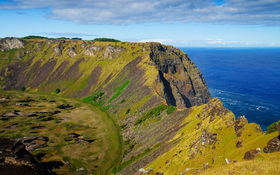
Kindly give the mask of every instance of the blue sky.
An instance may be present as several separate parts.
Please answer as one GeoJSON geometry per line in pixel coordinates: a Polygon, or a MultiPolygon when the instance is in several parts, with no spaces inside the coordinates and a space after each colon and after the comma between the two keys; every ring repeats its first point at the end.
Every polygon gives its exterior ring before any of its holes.
{"type": "Polygon", "coordinates": [[[155,41],[179,47],[280,47],[280,0],[181,0],[156,0],[152,1],[146,0],[69,0],[65,1],[49,0],[0,0],[0,37],[21,37],[31,35],[37,35],[55,38],[58,37],[79,37],[87,40],[91,40],[98,37],[104,37],[115,38],[123,41],[144,42],[155,41]]]}

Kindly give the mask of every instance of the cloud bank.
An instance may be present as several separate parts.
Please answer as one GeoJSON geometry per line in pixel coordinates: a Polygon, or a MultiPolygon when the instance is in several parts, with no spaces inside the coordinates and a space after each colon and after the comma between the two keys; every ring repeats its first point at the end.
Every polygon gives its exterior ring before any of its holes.
{"type": "Polygon", "coordinates": [[[145,0],[78,0],[59,1],[55,0],[6,0],[0,4],[0,9],[50,9],[50,14],[46,14],[48,18],[71,21],[81,24],[113,24],[117,25],[154,22],[163,23],[191,23],[189,22],[202,23],[229,24],[262,25],[271,25],[280,26],[280,0],[194,0],[157,0],[153,1],[145,0]]]}

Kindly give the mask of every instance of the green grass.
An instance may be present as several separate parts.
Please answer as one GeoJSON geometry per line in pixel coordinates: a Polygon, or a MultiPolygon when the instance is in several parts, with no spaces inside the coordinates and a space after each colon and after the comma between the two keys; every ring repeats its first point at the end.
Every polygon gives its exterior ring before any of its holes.
{"type": "Polygon", "coordinates": [[[99,89],[99,91],[90,96],[86,97],[82,99],[83,102],[92,103],[90,104],[101,106],[101,107],[105,104],[104,100],[105,100],[103,96],[105,93],[100,91],[99,89]]]}
{"type": "Polygon", "coordinates": [[[278,131],[277,130],[277,125],[280,121],[280,120],[278,121],[277,121],[267,127],[267,129],[266,133],[268,134],[274,132],[278,131]]]}
{"type": "Polygon", "coordinates": [[[49,140],[44,146],[39,148],[31,153],[34,155],[41,153],[46,153],[41,162],[62,161],[68,160],[70,165],[68,168],[63,167],[59,169],[53,170],[58,173],[66,174],[70,171],[73,172],[82,167],[87,170],[90,174],[108,174],[120,163],[122,151],[122,144],[120,130],[115,121],[108,113],[99,107],[70,98],[66,98],[48,94],[29,93],[17,91],[0,91],[0,98],[9,98],[7,105],[4,107],[0,105],[0,114],[4,114],[14,110],[18,110],[24,113],[35,113],[39,111],[47,111],[51,112],[59,110],[61,112],[55,115],[47,116],[50,114],[40,114],[34,117],[22,116],[13,117],[8,120],[0,120],[0,137],[18,138],[32,136],[44,136],[49,138],[49,140]],[[16,106],[15,103],[20,99],[24,99],[29,97],[35,100],[34,102],[30,102],[30,107],[26,107],[16,106]],[[71,133],[75,133],[80,135],[89,140],[96,140],[91,143],[85,141],[80,142],[74,139],[70,141],[63,140],[66,139],[72,138],[71,133]],[[68,104],[76,107],[73,109],[60,109],[56,107],[62,104],[68,104]],[[42,121],[42,119],[52,117],[54,120],[42,121]],[[17,123],[16,127],[8,127],[15,123],[17,123]],[[43,128],[35,128],[39,126],[43,126],[43,128]],[[52,100],[54,102],[48,102],[52,100]]]}
{"type": "Polygon", "coordinates": [[[172,114],[177,108],[171,105],[167,107],[166,112],[168,115],[172,114]]]}
{"type": "Polygon", "coordinates": [[[121,95],[125,88],[126,87],[128,86],[130,82],[129,81],[128,79],[127,81],[126,81],[119,87],[114,90],[116,92],[114,96],[111,97],[108,101],[108,103],[110,103],[116,98],[120,95],[121,95]]]}
{"type": "Polygon", "coordinates": [[[169,107],[163,104],[161,105],[160,105],[156,107],[151,109],[143,115],[140,119],[136,120],[137,121],[133,124],[136,125],[137,125],[154,116],[159,116],[161,113],[162,112],[168,108],[169,107]]]}

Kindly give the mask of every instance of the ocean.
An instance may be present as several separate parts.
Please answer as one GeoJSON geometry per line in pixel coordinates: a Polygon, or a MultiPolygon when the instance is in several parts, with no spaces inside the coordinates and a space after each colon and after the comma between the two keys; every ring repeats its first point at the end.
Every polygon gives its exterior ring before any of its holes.
{"type": "Polygon", "coordinates": [[[251,122],[258,123],[265,132],[267,126],[279,120],[280,120],[280,48],[179,48],[189,55],[190,59],[195,63],[202,73],[210,91],[212,97],[217,97],[222,100],[226,108],[230,110],[235,114],[236,118],[243,115],[251,122]]]}

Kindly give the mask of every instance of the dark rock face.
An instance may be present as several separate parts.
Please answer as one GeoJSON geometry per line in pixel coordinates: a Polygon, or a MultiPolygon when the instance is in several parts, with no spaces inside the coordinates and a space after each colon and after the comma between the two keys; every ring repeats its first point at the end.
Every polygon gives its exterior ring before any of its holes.
{"type": "Polygon", "coordinates": [[[150,58],[154,63],[157,70],[159,71],[158,80],[163,83],[164,89],[164,94],[161,95],[164,97],[168,105],[172,105],[181,108],[204,104],[208,102],[210,95],[207,85],[200,71],[188,57],[187,55],[182,52],[178,49],[171,47],[164,46],[158,43],[151,43],[151,49],[150,58]]]}
{"type": "Polygon", "coordinates": [[[267,146],[262,150],[266,153],[268,153],[279,152],[280,150],[280,142],[279,138],[274,137],[274,138],[269,141],[268,140],[267,146]]]}
{"type": "Polygon", "coordinates": [[[7,174],[28,175],[48,175],[55,174],[44,167],[38,164],[38,163],[35,159],[25,148],[25,147],[19,140],[15,139],[4,138],[0,138],[0,174],[7,174]]]}
{"type": "Polygon", "coordinates": [[[234,125],[235,131],[237,135],[237,137],[240,137],[242,135],[242,131],[241,133],[240,129],[241,131],[248,122],[247,120],[244,116],[240,116],[242,117],[239,117],[235,120],[234,125]]]}
{"type": "Polygon", "coordinates": [[[246,160],[251,160],[255,158],[256,156],[260,154],[260,150],[262,149],[258,148],[256,149],[251,150],[247,152],[246,152],[243,159],[246,160]]]}

